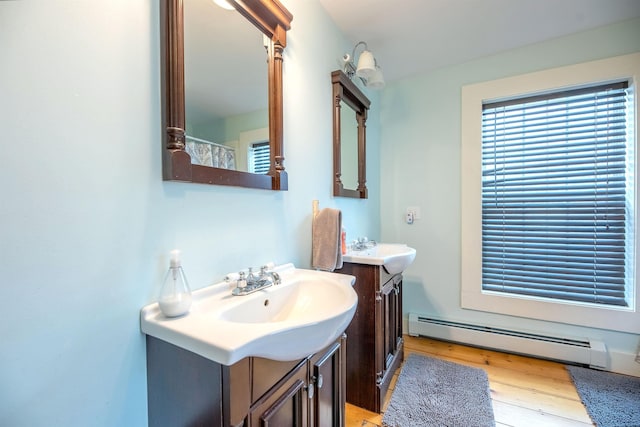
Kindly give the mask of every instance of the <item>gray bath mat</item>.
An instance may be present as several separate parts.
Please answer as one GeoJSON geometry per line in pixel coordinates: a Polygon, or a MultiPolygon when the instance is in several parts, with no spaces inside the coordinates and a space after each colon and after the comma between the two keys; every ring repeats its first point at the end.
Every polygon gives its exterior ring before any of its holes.
{"type": "Polygon", "coordinates": [[[640,427],[640,378],[568,365],[567,367],[582,401],[593,422],[599,427],[640,427]]]}
{"type": "Polygon", "coordinates": [[[389,404],[383,416],[383,426],[388,427],[471,427],[495,426],[492,404],[487,376],[484,370],[428,357],[411,354],[405,362],[397,381],[389,404]]]}

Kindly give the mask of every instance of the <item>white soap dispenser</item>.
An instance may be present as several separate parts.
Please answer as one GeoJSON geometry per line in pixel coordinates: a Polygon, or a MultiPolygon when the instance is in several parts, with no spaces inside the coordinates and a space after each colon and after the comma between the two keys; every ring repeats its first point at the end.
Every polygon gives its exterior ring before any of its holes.
{"type": "Polygon", "coordinates": [[[178,250],[172,250],[171,253],[170,267],[166,275],[159,299],[159,306],[164,315],[168,317],[175,317],[187,314],[191,306],[192,300],[191,292],[185,275],[181,266],[180,253],[178,250]]]}

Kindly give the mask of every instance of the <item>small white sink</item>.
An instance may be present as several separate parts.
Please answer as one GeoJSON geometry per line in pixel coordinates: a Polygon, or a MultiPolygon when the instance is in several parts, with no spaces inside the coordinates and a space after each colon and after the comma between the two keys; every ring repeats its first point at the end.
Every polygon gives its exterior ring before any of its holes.
{"type": "Polygon", "coordinates": [[[361,250],[350,250],[343,257],[344,262],[365,264],[374,265],[382,265],[389,274],[395,274],[403,272],[414,260],[416,255],[416,250],[404,244],[390,243],[379,243],[372,247],[361,250]]]}
{"type": "Polygon", "coordinates": [[[248,356],[262,357],[281,361],[301,359],[324,348],[342,334],[353,318],[357,303],[357,296],[353,288],[354,276],[295,268],[291,263],[275,268],[283,283],[243,296],[232,296],[228,283],[224,282],[194,291],[190,313],[180,318],[167,318],[161,312],[156,302],[141,309],[141,328],[143,332],[225,365],[231,365],[248,356]]]}

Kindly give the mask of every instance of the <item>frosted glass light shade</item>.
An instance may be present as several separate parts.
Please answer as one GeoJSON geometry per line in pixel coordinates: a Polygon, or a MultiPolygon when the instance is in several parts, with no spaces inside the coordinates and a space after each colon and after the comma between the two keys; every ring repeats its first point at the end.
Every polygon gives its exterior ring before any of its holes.
{"type": "Polygon", "coordinates": [[[359,58],[356,73],[357,77],[368,78],[375,72],[375,60],[372,53],[368,50],[364,50],[361,54],[359,58]]]}
{"type": "Polygon", "coordinates": [[[367,87],[370,87],[374,89],[380,89],[384,87],[385,83],[381,68],[377,66],[374,72],[369,78],[367,81],[367,87]]]}
{"type": "Polygon", "coordinates": [[[213,0],[215,4],[227,10],[235,10],[235,7],[233,6],[225,0],[213,0]]]}

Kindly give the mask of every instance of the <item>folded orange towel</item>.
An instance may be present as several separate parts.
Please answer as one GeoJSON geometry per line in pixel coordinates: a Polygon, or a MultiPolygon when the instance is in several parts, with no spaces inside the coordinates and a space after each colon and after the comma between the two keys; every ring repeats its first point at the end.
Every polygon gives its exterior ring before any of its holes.
{"type": "Polygon", "coordinates": [[[318,213],[313,222],[312,237],[312,267],[319,270],[331,271],[342,268],[343,264],[341,248],[341,211],[336,209],[324,208],[318,213]]]}

